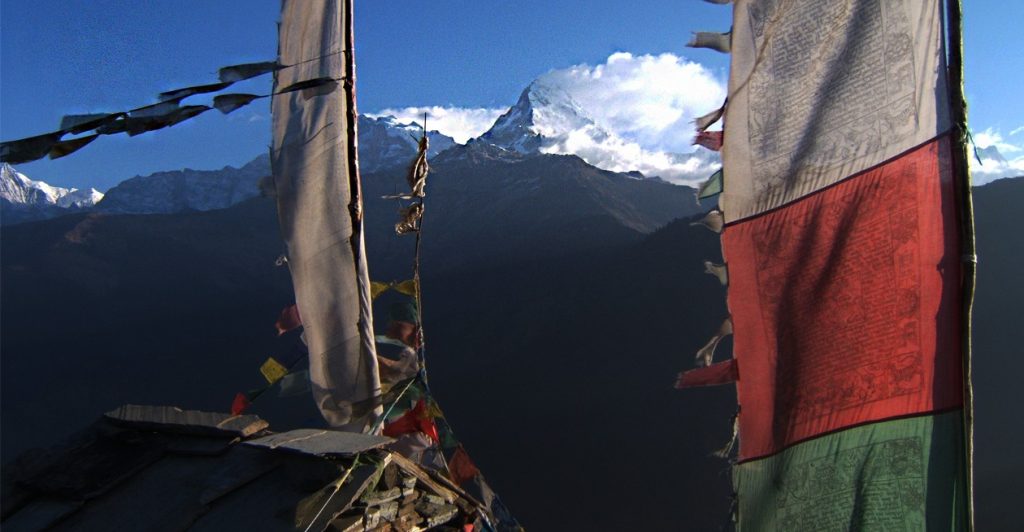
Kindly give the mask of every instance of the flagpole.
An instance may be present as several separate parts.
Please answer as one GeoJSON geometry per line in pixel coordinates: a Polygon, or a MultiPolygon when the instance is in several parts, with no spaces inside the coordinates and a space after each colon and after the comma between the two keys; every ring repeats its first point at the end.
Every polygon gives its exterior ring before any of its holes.
{"type": "Polygon", "coordinates": [[[975,236],[974,214],[967,142],[968,133],[967,106],[964,94],[963,59],[963,24],[961,0],[947,0],[948,54],[949,92],[954,132],[952,152],[955,186],[958,195],[961,238],[962,268],[962,324],[963,412],[965,468],[964,477],[966,504],[966,524],[968,530],[974,531],[973,471],[974,467],[973,433],[974,429],[974,402],[972,382],[972,334],[973,304],[976,282],[977,254],[975,236]]]}
{"type": "MultiPolygon", "coordinates": [[[[343,34],[344,83],[346,102],[346,119],[347,173],[349,180],[350,199],[349,208],[352,226],[352,234],[350,238],[360,310],[359,330],[363,356],[369,355],[373,359],[372,363],[376,365],[376,354],[374,341],[368,267],[364,253],[363,234],[363,204],[358,159],[358,115],[355,90],[356,76],[354,53],[354,0],[344,0],[344,21],[341,30],[343,34]]],[[[377,408],[376,416],[381,415],[382,409],[377,408]]],[[[380,393],[379,386],[371,393],[380,393]]],[[[377,426],[374,421],[366,426],[377,426]]]]}

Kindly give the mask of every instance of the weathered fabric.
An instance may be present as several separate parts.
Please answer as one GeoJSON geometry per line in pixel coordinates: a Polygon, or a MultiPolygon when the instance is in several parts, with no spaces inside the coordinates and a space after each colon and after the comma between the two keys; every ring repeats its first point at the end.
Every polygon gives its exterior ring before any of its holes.
{"type": "Polygon", "coordinates": [[[740,530],[958,530],[967,527],[966,460],[964,449],[959,225],[942,26],[943,3],[930,0],[735,0],[728,106],[724,115],[723,182],[718,204],[725,218],[721,244],[728,269],[728,299],[738,377],[739,464],[734,471],[740,530]]]}
{"type": "Polygon", "coordinates": [[[859,530],[928,531],[964,529],[965,489],[962,472],[957,469],[962,450],[960,416],[958,411],[934,416],[924,416],[865,425],[799,444],[771,457],[739,464],[733,471],[734,487],[738,493],[738,529],[762,531],[859,530]]]}
{"type": "Polygon", "coordinates": [[[370,286],[361,231],[361,201],[351,184],[359,182],[353,173],[355,153],[355,102],[351,80],[343,89],[313,96],[300,90],[279,94],[284,89],[314,79],[342,79],[346,74],[350,45],[350,3],[340,0],[313,1],[283,0],[279,32],[279,64],[295,65],[275,72],[272,105],[273,140],[271,158],[282,235],[287,245],[289,267],[309,349],[310,375],[315,401],[329,424],[344,430],[363,431],[373,426],[382,409],[377,405],[360,417],[352,405],[381,395],[370,309],[370,286]]]}
{"type": "Polygon", "coordinates": [[[703,183],[699,187],[697,195],[698,199],[705,199],[721,193],[723,185],[723,174],[721,168],[713,174],[703,183]]]}
{"type": "Polygon", "coordinates": [[[717,363],[680,373],[675,386],[678,389],[693,387],[711,386],[734,383],[738,377],[738,368],[735,359],[730,359],[725,361],[717,363]]]}
{"type": "Polygon", "coordinates": [[[71,154],[94,141],[99,135],[97,134],[87,136],[63,141],[54,144],[49,153],[49,159],[57,159],[71,154]]]}
{"type": "Polygon", "coordinates": [[[959,315],[959,260],[948,142],[945,136],[880,167],[770,213],[726,227],[722,241],[730,275],[729,302],[734,328],[734,352],[744,373],[738,391],[742,407],[740,459],[763,456],[810,437],[865,422],[956,407],[961,404],[959,315]]]}
{"type": "Polygon", "coordinates": [[[391,422],[386,424],[382,434],[391,437],[397,437],[408,433],[417,432],[421,432],[427,435],[435,442],[439,441],[438,431],[433,418],[427,408],[426,399],[420,399],[413,408],[404,413],[401,417],[391,422]]]}
{"type": "Polygon", "coordinates": [[[16,164],[33,161],[45,157],[60,140],[63,134],[62,132],[56,132],[0,143],[0,162],[16,164]]]}
{"type": "Polygon", "coordinates": [[[301,326],[302,326],[302,319],[297,305],[290,305],[282,310],[278,318],[275,323],[275,328],[277,332],[278,336],[282,335],[301,326]]]}
{"type": "Polygon", "coordinates": [[[125,113],[93,113],[95,114],[73,115],[64,115],[61,120],[60,125],[60,131],[72,134],[78,134],[97,129],[97,128],[110,123],[125,115],[125,113]]]}
{"type": "Polygon", "coordinates": [[[273,384],[288,374],[288,368],[283,365],[273,357],[269,357],[261,366],[259,370],[269,384],[273,384]]]}
{"type": "Polygon", "coordinates": [[[448,469],[452,479],[456,485],[460,485],[480,474],[480,471],[472,461],[462,445],[458,445],[448,461],[448,469]]]}
{"type": "Polygon", "coordinates": [[[731,318],[723,321],[718,330],[714,335],[697,353],[695,358],[698,364],[709,366],[712,364],[714,353],[717,347],[722,340],[733,333],[733,326],[731,318]]]}
{"type": "Polygon", "coordinates": [[[686,46],[696,48],[705,48],[714,50],[719,52],[726,53],[730,52],[730,47],[731,33],[703,32],[695,32],[686,46]]]}
{"type": "Polygon", "coordinates": [[[839,0],[826,2],[806,0],[738,0],[735,4],[728,106],[725,119],[727,130],[722,158],[729,180],[719,202],[729,223],[785,204],[887,160],[938,136],[949,128],[941,23],[941,3],[933,0],[839,0]]]}
{"type": "Polygon", "coordinates": [[[213,106],[224,114],[228,114],[238,109],[247,105],[253,101],[266,96],[242,93],[234,93],[215,96],[213,102],[213,106]]]}
{"type": "Polygon", "coordinates": [[[703,131],[707,129],[712,125],[720,120],[724,114],[725,106],[723,106],[697,118],[694,121],[697,131],[703,131]]]}
{"type": "Polygon", "coordinates": [[[187,97],[198,94],[202,94],[220,91],[232,85],[232,82],[219,82],[221,83],[207,84],[187,87],[164,92],[158,95],[159,101],[179,101],[187,97]]]}
{"type": "Polygon", "coordinates": [[[399,215],[400,219],[395,225],[396,234],[401,235],[415,233],[419,228],[419,223],[423,216],[424,210],[422,203],[416,203],[407,207],[400,209],[399,215]]]}
{"type": "Polygon", "coordinates": [[[235,82],[244,80],[278,70],[282,67],[276,62],[257,62],[223,67],[218,71],[218,75],[221,82],[235,82]]]}
{"type": "Polygon", "coordinates": [[[279,397],[291,397],[307,393],[311,390],[308,370],[302,370],[286,375],[279,380],[279,397]]]}
{"type": "Polygon", "coordinates": [[[699,145],[713,151],[721,151],[723,144],[723,131],[698,131],[697,135],[692,144],[699,145]]]}
{"type": "Polygon", "coordinates": [[[423,134],[418,143],[418,150],[417,155],[409,171],[407,178],[407,182],[410,187],[410,192],[413,197],[422,198],[425,196],[426,177],[429,171],[429,166],[427,160],[427,153],[429,146],[428,137],[423,134]]]}

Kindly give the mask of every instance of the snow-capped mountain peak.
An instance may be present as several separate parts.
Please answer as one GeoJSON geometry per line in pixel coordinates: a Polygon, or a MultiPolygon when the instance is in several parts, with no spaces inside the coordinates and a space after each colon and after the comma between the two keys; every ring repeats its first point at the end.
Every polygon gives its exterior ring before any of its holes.
{"type": "Polygon", "coordinates": [[[590,164],[606,170],[626,173],[633,172],[633,177],[645,176],[665,178],[678,183],[699,183],[720,166],[719,154],[697,147],[690,153],[675,153],[645,149],[638,142],[621,137],[602,125],[566,90],[542,77],[530,84],[521,94],[516,104],[498,118],[492,127],[471,144],[484,144],[520,154],[548,153],[577,155],[590,164]]]}
{"type": "Polygon", "coordinates": [[[12,204],[29,207],[42,206],[55,206],[64,208],[77,207],[90,207],[103,198],[103,193],[94,189],[82,190],[71,188],[56,187],[41,181],[34,181],[18,171],[8,163],[4,163],[0,169],[0,198],[6,200],[12,204]]]}
{"type": "Polygon", "coordinates": [[[610,135],[598,126],[587,114],[583,108],[563,89],[536,80],[522,92],[517,103],[497,119],[493,126],[479,138],[484,142],[521,153],[537,153],[558,142],[572,132],[585,131],[598,138],[606,138],[610,135]]]}

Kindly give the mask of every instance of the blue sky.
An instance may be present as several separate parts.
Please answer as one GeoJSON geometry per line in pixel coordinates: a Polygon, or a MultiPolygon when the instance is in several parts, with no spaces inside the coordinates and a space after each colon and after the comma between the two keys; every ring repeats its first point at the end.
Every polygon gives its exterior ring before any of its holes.
{"type": "MultiPolygon", "coordinates": [[[[363,113],[413,106],[500,109],[512,104],[529,81],[553,69],[602,64],[616,51],[640,55],[673,54],[701,64],[714,76],[725,79],[727,55],[683,48],[691,30],[727,30],[731,10],[696,0],[575,1],[505,0],[356,0],[356,22],[359,105],[363,113]]],[[[62,114],[124,109],[154,102],[156,93],[181,86],[215,81],[217,68],[234,63],[272,59],[276,51],[277,0],[89,0],[1,0],[0,5],[0,138],[7,140],[54,130],[62,114]]],[[[270,137],[266,103],[225,116],[212,111],[187,124],[137,137],[105,137],[66,159],[18,165],[22,173],[57,185],[105,189],[133,175],[185,167],[210,168],[243,164],[265,150],[270,137]]],[[[1024,83],[1024,41],[1019,26],[1024,17],[1024,2],[966,1],[967,86],[972,128],[981,142],[997,145],[1008,159],[1022,156],[1019,146],[1024,146],[1024,106],[1019,89],[1024,83]]],[[[269,78],[264,76],[243,89],[266,92],[269,78]]]]}

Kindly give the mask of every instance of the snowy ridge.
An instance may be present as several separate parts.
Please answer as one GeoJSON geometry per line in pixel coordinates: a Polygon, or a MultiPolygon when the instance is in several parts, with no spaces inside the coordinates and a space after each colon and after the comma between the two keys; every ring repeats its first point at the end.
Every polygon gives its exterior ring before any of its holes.
{"type": "MultiPolygon", "coordinates": [[[[408,165],[417,152],[418,147],[417,142],[422,133],[421,126],[411,123],[401,123],[393,116],[372,117],[365,115],[360,115],[358,124],[360,169],[364,172],[374,172],[388,167],[408,165]]],[[[431,130],[427,132],[429,142],[428,159],[457,144],[453,138],[435,130],[431,130]]]]}
{"type": "Polygon", "coordinates": [[[0,198],[6,200],[12,204],[28,207],[53,206],[64,208],[74,207],[78,208],[91,207],[103,198],[104,194],[94,189],[82,190],[71,188],[56,187],[41,181],[34,181],[18,171],[9,164],[3,163],[0,173],[0,198]]]}
{"type": "Polygon", "coordinates": [[[101,212],[127,214],[171,213],[193,210],[204,211],[225,208],[259,195],[258,180],[270,174],[269,155],[263,154],[240,168],[227,166],[219,170],[199,170],[187,169],[156,173],[146,176],[137,176],[124,181],[109,190],[104,199],[95,208],[101,212]]]}

